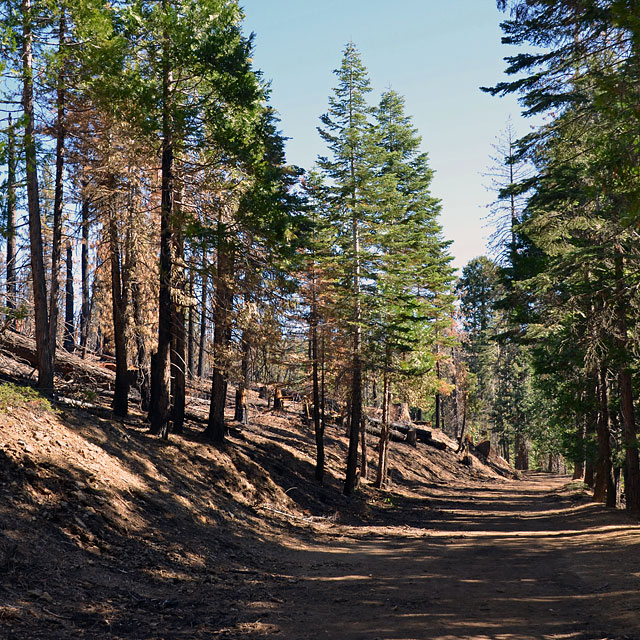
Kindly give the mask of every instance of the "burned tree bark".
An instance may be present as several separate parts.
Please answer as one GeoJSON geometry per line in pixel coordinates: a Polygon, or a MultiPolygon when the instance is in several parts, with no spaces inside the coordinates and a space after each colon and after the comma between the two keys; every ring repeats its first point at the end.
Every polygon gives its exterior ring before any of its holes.
{"type": "Polygon", "coordinates": [[[67,241],[66,252],[66,276],[65,299],[65,324],[63,348],[68,352],[73,352],[75,344],[74,333],[74,297],[73,274],[73,253],[71,243],[67,241]]]}
{"type": "Polygon", "coordinates": [[[226,429],[224,414],[226,401],[227,379],[227,372],[226,353],[231,335],[231,316],[233,300],[233,290],[232,286],[234,257],[231,248],[224,240],[222,236],[222,226],[219,222],[219,238],[217,256],[217,271],[215,279],[215,299],[214,356],[210,410],[208,423],[205,432],[205,438],[214,443],[220,443],[224,440],[226,429]]]}

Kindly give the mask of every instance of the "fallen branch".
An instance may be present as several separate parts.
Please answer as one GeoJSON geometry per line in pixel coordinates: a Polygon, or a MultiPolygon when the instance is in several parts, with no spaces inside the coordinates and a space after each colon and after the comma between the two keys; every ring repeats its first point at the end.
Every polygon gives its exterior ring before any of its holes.
{"type": "Polygon", "coordinates": [[[255,508],[266,510],[292,519],[301,521],[306,522],[312,522],[316,520],[321,520],[325,518],[311,516],[307,517],[297,516],[297,515],[282,511],[268,505],[260,505],[255,508]]]}

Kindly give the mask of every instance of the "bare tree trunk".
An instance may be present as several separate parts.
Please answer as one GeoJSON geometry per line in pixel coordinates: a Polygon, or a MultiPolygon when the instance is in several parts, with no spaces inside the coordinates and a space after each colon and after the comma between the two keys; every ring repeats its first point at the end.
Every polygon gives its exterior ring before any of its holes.
{"type": "MultiPolygon", "coordinates": [[[[131,284],[132,299],[137,361],[137,384],[141,398],[141,410],[148,411],[150,407],[150,373],[149,369],[150,365],[148,352],[145,337],[145,325],[143,315],[141,294],[141,287],[136,275],[131,284]]],[[[135,268],[132,268],[132,272],[135,272],[135,268]]]]}
{"type": "Polygon", "coordinates": [[[606,503],[609,507],[611,502],[615,500],[615,490],[611,458],[610,433],[610,421],[608,403],[608,394],[606,365],[602,364],[599,369],[598,388],[599,409],[597,427],[597,434],[599,454],[595,470],[595,477],[594,500],[606,503]]]}
{"type": "Polygon", "coordinates": [[[47,304],[47,296],[40,211],[36,148],[34,130],[33,65],[32,44],[33,40],[32,23],[32,9],[31,0],[22,0],[22,63],[23,105],[25,120],[24,143],[26,183],[27,191],[31,265],[34,302],[36,337],[38,360],[38,387],[45,392],[52,392],[54,385],[54,353],[51,345],[47,304]]]}
{"type": "MultiPolygon", "coordinates": [[[[56,167],[53,212],[53,227],[51,261],[51,282],[49,304],[49,339],[52,358],[55,364],[56,341],[57,337],[60,281],[60,269],[62,242],[62,230],[65,140],[65,88],[64,65],[60,66],[57,84],[57,112],[56,135],[56,167]]],[[[66,25],[65,12],[62,7],[59,24],[59,46],[58,53],[62,54],[64,47],[66,25]]]]}
{"type": "Polygon", "coordinates": [[[385,361],[383,376],[383,403],[381,432],[379,444],[379,456],[377,474],[374,484],[375,487],[382,488],[386,479],[388,459],[388,449],[390,436],[389,413],[389,402],[390,398],[388,369],[389,365],[389,354],[387,350],[385,361]]]}
{"type": "Polygon", "coordinates": [[[515,438],[515,468],[518,470],[529,470],[529,449],[527,439],[525,434],[516,431],[515,438]]]}
{"type": "MultiPolygon", "coordinates": [[[[9,309],[15,309],[17,305],[16,260],[16,170],[15,141],[15,129],[12,120],[11,114],[9,114],[8,131],[7,162],[7,242],[6,269],[6,307],[9,309]]],[[[11,321],[11,326],[15,327],[15,321],[11,321]]]]}
{"type": "Polygon", "coordinates": [[[70,353],[74,351],[75,342],[74,331],[74,297],[73,274],[73,250],[70,242],[67,242],[66,251],[66,272],[65,305],[65,322],[64,341],[63,346],[66,351],[70,353]]]}
{"type": "MultiPolygon", "coordinates": [[[[441,429],[441,396],[438,390],[435,395],[435,415],[434,413],[435,421],[435,427],[437,430],[441,429]]],[[[436,376],[439,383],[440,377],[440,364],[438,358],[436,361],[436,376]]],[[[437,352],[439,348],[436,346],[437,352]]],[[[438,356],[436,352],[436,359],[438,356]]]]}
{"type": "Polygon", "coordinates": [[[227,365],[225,361],[226,351],[229,343],[231,326],[231,314],[233,299],[232,281],[234,260],[231,250],[222,237],[221,223],[219,223],[219,239],[217,253],[217,270],[215,283],[214,357],[210,411],[205,436],[211,442],[220,443],[224,440],[226,429],[224,414],[226,401],[227,377],[227,365]]]}
{"type": "Polygon", "coordinates": [[[353,292],[355,296],[352,362],[352,382],[350,403],[351,407],[350,425],[346,475],[343,493],[348,496],[352,494],[356,489],[358,450],[358,443],[362,426],[362,362],[361,358],[362,342],[360,288],[360,238],[357,218],[354,216],[352,223],[352,240],[355,263],[353,279],[353,292]]]}
{"type": "Polygon", "coordinates": [[[249,329],[244,329],[240,343],[242,349],[241,372],[240,379],[236,390],[235,403],[235,409],[234,420],[243,424],[248,424],[247,392],[249,384],[249,368],[250,348],[249,329]]]}
{"type": "Polygon", "coordinates": [[[190,261],[189,288],[189,298],[190,302],[189,307],[188,330],[187,347],[187,375],[190,380],[194,378],[195,350],[195,324],[194,320],[195,306],[193,303],[194,289],[195,272],[192,261],[190,261]]]}
{"type": "MultiPolygon", "coordinates": [[[[157,351],[151,361],[151,402],[150,411],[151,433],[167,437],[169,432],[170,410],[170,356],[172,332],[172,315],[171,292],[173,273],[172,248],[172,227],[174,174],[174,151],[173,124],[171,115],[172,83],[171,62],[169,58],[169,37],[166,29],[163,34],[162,57],[162,109],[161,218],[159,276],[158,323],[158,342],[157,351]]],[[[162,0],[162,7],[167,9],[167,0],[162,0]]]]}
{"type": "Polygon", "coordinates": [[[112,407],[114,415],[122,417],[128,415],[128,405],[129,385],[126,338],[126,276],[122,262],[121,249],[116,219],[112,204],[110,202],[109,221],[109,232],[112,290],[112,306],[116,364],[116,370],[115,389],[112,407]]]}
{"type": "Polygon", "coordinates": [[[90,303],[89,272],[89,202],[84,191],[87,183],[83,183],[83,188],[81,212],[82,239],[81,252],[81,296],[82,300],[81,304],[80,327],[80,342],[83,358],[86,354],[89,327],[90,303]]]}
{"type": "MultiPolygon", "coordinates": [[[[173,297],[172,306],[173,331],[171,357],[172,393],[173,400],[172,415],[173,432],[180,434],[184,432],[184,424],[186,395],[185,328],[185,317],[183,301],[178,301],[173,297]]],[[[184,275],[184,241],[182,231],[183,218],[181,204],[175,207],[177,213],[175,220],[175,256],[174,277],[177,289],[181,290],[186,283],[184,275]]],[[[182,201],[181,191],[178,199],[182,201]]]]}
{"type": "Polygon", "coordinates": [[[316,447],[316,456],[315,479],[321,484],[323,483],[325,466],[324,433],[324,424],[321,420],[321,406],[318,364],[319,357],[318,340],[318,319],[315,286],[315,280],[314,285],[311,318],[311,334],[310,338],[312,353],[312,376],[313,398],[313,411],[312,415],[313,419],[316,447]]]}
{"type": "Polygon", "coordinates": [[[204,359],[205,351],[206,329],[206,325],[207,285],[207,266],[206,262],[207,256],[206,250],[203,253],[203,267],[201,279],[201,296],[200,319],[199,349],[198,356],[198,365],[197,374],[200,379],[204,377],[204,359]]]}
{"type": "Polygon", "coordinates": [[[576,438],[578,445],[578,456],[575,462],[574,471],[572,479],[577,480],[582,480],[585,474],[585,446],[586,428],[587,416],[583,415],[581,424],[579,424],[576,430],[576,438]]]}
{"type": "Polygon", "coordinates": [[[626,508],[635,512],[640,511],[640,471],[638,450],[637,431],[634,408],[633,385],[628,346],[626,309],[624,290],[624,257],[619,250],[616,254],[616,291],[618,299],[617,309],[618,323],[617,341],[620,362],[618,375],[622,416],[624,428],[623,432],[626,451],[626,481],[625,488],[626,508]]]}

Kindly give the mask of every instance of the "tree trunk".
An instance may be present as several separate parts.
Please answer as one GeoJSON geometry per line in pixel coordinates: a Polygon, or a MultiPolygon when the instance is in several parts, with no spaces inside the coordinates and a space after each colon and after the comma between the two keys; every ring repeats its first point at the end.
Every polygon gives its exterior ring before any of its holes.
{"type": "Polygon", "coordinates": [[[224,240],[223,235],[222,224],[218,223],[219,238],[217,253],[217,271],[215,281],[214,349],[211,400],[208,423],[205,432],[205,438],[214,443],[220,443],[224,440],[226,429],[224,414],[226,401],[227,375],[226,351],[229,343],[231,327],[231,315],[233,299],[233,293],[232,284],[234,259],[230,248],[224,240]]]}
{"type": "MultiPolygon", "coordinates": [[[[184,413],[186,398],[186,389],[185,352],[184,301],[172,298],[171,302],[172,308],[172,323],[171,370],[171,394],[173,398],[173,406],[171,414],[171,419],[174,433],[184,433],[184,413]]],[[[175,276],[176,288],[180,291],[186,284],[184,275],[184,241],[182,233],[182,214],[181,207],[176,207],[178,214],[175,224],[175,276]]]]}
{"type": "MultiPolygon", "coordinates": [[[[8,129],[7,158],[7,227],[6,278],[6,307],[15,311],[17,304],[16,261],[16,169],[15,142],[15,129],[12,120],[11,114],[9,114],[8,129]]],[[[15,321],[11,320],[10,326],[15,327],[15,321]]]]}
{"type": "MultiPolygon", "coordinates": [[[[64,176],[65,132],[65,88],[64,65],[61,64],[58,76],[57,87],[56,157],[56,165],[53,212],[53,226],[51,260],[51,282],[49,304],[49,339],[52,359],[55,363],[56,342],[57,336],[60,283],[60,269],[62,242],[62,227],[64,176]]],[[[58,52],[61,56],[64,48],[66,26],[64,9],[62,7],[59,24],[59,47],[58,52]]]]}
{"type": "Polygon", "coordinates": [[[145,336],[145,325],[143,315],[143,309],[141,288],[136,274],[136,278],[132,281],[131,285],[133,312],[133,318],[135,329],[135,333],[137,364],[137,385],[141,398],[141,409],[149,412],[151,396],[150,385],[149,356],[145,336]]]}
{"type": "Polygon", "coordinates": [[[346,475],[343,493],[348,496],[352,494],[356,488],[358,452],[358,443],[362,426],[362,376],[361,345],[362,341],[360,289],[360,242],[358,221],[354,214],[352,222],[352,239],[354,258],[355,262],[353,279],[354,309],[353,345],[352,358],[352,382],[350,403],[351,407],[349,439],[346,475]]]}
{"type": "Polygon", "coordinates": [[[241,340],[242,354],[240,379],[236,391],[235,408],[234,421],[247,425],[248,423],[247,392],[249,384],[249,367],[250,349],[249,334],[248,329],[244,329],[241,340]]]}
{"type": "Polygon", "coordinates": [[[274,389],[273,402],[273,407],[274,411],[280,411],[284,409],[284,404],[281,387],[277,387],[274,389]]]}
{"type": "MultiPolygon", "coordinates": [[[[184,430],[185,406],[186,400],[185,321],[184,300],[179,300],[173,295],[171,300],[172,310],[172,329],[171,372],[172,379],[171,388],[173,402],[171,419],[174,433],[182,434],[184,430]]],[[[174,227],[172,234],[174,238],[174,266],[173,285],[178,292],[187,287],[184,270],[184,239],[182,229],[184,222],[182,207],[182,188],[178,193],[178,204],[174,207],[175,213],[172,223],[174,227]]]]}
{"type": "Polygon", "coordinates": [[[171,357],[172,381],[172,395],[173,399],[172,414],[173,432],[179,434],[183,433],[184,429],[185,406],[186,402],[185,349],[185,319],[184,308],[180,305],[176,305],[174,311],[173,335],[171,357]]]}
{"type": "Polygon", "coordinates": [[[321,484],[323,484],[325,464],[324,435],[324,425],[321,421],[321,406],[318,363],[319,359],[318,338],[318,324],[317,305],[315,297],[315,280],[314,285],[311,319],[311,334],[310,339],[312,351],[312,377],[313,399],[313,413],[312,413],[314,428],[316,448],[316,456],[315,479],[321,484]]]}
{"type": "MultiPolygon", "coordinates": [[[[435,429],[441,429],[441,396],[438,390],[435,395],[435,429]]],[[[439,385],[440,377],[440,364],[438,359],[436,359],[436,374],[437,382],[439,385]]],[[[436,345],[436,358],[438,358],[438,345],[436,345]]]]}
{"type": "Polygon", "coordinates": [[[86,354],[89,326],[90,304],[89,277],[89,202],[84,191],[87,183],[83,182],[83,189],[81,211],[82,241],[81,250],[81,294],[82,300],[81,304],[80,327],[80,345],[81,346],[83,358],[86,354]]]}
{"type": "Polygon", "coordinates": [[[197,376],[201,379],[204,375],[204,360],[205,350],[206,328],[206,317],[207,293],[206,250],[203,253],[203,269],[201,278],[202,280],[201,285],[202,289],[201,293],[200,328],[199,340],[198,363],[197,376]]]}
{"type": "Polygon", "coordinates": [[[74,298],[73,275],[73,250],[70,242],[67,242],[66,251],[66,277],[65,300],[65,327],[63,348],[68,352],[73,352],[75,344],[74,329],[74,298]]]}
{"type": "Polygon", "coordinates": [[[120,244],[115,212],[110,203],[109,228],[110,254],[112,287],[111,292],[116,364],[116,370],[115,389],[112,407],[115,416],[125,417],[128,413],[129,378],[128,373],[126,335],[126,276],[123,272],[120,244]]]}
{"type": "Polygon", "coordinates": [[[585,474],[585,446],[586,428],[587,416],[584,415],[581,424],[579,424],[576,430],[576,437],[578,453],[575,462],[572,479],[577,480],[582,480],[585,474]]]}
{"type": "Polygon", "coordinates": [[[610,436],[607,377],[606,367],[603,363],[600,367],[597,387],[598,391],[599,408],[597,425],[598,457],[595,470],[594,500],[606,503],[609,507],[611,502],[615,500],[615,491],[611,458],[610,436]]]}
{"type": "Polygon", "coordinates": [[[382,417],[381,432],[379,444],[379,456],[377,474],[374,484],[375,487],[382,488],[386,479],[388,456],[388,449],[390,436],[389,413],[389,395],[388,362],[388,351],[383,374],[383,402],[382,417]]]}
{"type": "Polygon", "coordinates": [[[616,252],[616,290],[618,298],[617,312],[618,318],[618,329],[617,342],[620,361],[618,376],[621,406],[624,427],[623,432],[626,451],[626,481],[625,488],[626,508],[635,512],[640,511],[640,472],[636,424],[635,419],[632,376],[630,364],[631,359],[628,348],[625,287],[624,278],[624,259],[622,253],[616,252]]]}
{"type": "Polygon", "coordinates": [[[190,260],[189,289],[189,307],[187,347],[187,375],[190,380],[194,378],[195,350],[195,324],[194,320],[195,306],[193,303],[195,271],[193,264],[190,260]]]}
{"type": "Polygon", "coordinates": [[[518,470],[529,470],[529,449],[527,439],[525,434],[518,432],[515,435],[515,468],[518,470]]]}
{"type": "Polygon", "coordinates": [[[44,263],[37,169],[37,160],[34,130],[33,65],[32,43],[33,41],[31,0],[22,0],[22,62],[23,106],[25,119],[24,142],[26,185],[27,189],[30,250],[35,319],[35,325],[38,360],[38,387],[45,392],[52,392],[54,385],[54,356],[50,339],[49,322],[47,306],[47,292],[44,263]]]}
{"type": "MultiPolygon", "coordinates": [[[[151,402],[150,411],[151,433],[167,437],[169,432],[170,408],[170,357],[172,333],[172,315],[171,290],[173,273],[172,248],[172,229],[174,172],[174,151],[173,124],[171,114],[172,73],[170,67],[168,34],[165,30],[163,34],[162,57],[162,148],[161,173],[161,216],[158,315],[158,346],[151,363],[151,402]]],[[[167,7],[167,0],[162,0],[163,9],[167,7]]]]}

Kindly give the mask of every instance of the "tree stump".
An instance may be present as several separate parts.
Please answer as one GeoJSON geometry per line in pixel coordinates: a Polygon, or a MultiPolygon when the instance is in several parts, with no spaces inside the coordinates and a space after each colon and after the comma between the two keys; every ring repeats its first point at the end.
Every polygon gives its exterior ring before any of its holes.
{"type": "Polygon", "coordinates": [[[273,398],[273,408],[275,411],[284,410],[284,401],[281,389],[276,387],[273,398]]]}

